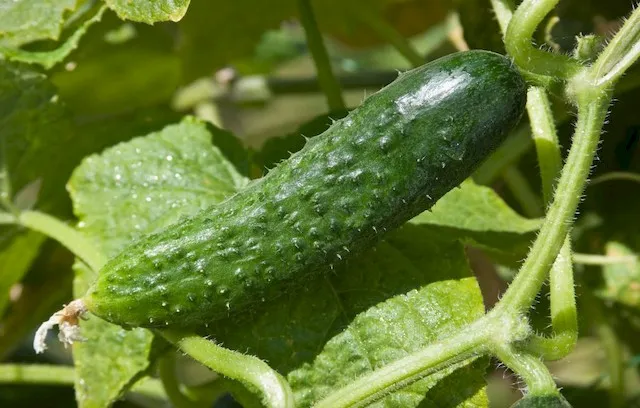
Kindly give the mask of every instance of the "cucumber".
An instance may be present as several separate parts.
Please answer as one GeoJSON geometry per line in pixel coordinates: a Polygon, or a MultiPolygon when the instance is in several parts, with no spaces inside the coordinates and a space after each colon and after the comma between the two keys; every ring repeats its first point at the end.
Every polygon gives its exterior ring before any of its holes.
{"type": "Polygon", "coordinates": [[[386,231],[393,229],[430,207],[441,197],[468,177],[482,160],[500,144],[523,114],[526,96],[525,83],[511,61],[500,55],[485,50],[452,54],[405,73],[322,134],[309,140],[303,149],[232,197],[160,232],[144,237],[107,263],[83,299],[86,309],[98,316],[123,326],[164,327],[169,326],[198,327],[246,309],[259,302],[279,295],[375,244],[386,231]]]}

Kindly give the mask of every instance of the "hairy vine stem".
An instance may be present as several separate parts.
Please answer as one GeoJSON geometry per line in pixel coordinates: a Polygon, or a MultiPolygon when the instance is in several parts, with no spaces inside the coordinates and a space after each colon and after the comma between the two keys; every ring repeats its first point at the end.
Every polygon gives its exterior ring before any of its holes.
{"type": "MultiPolygon", "coordinates": [[[[532,336],[528,344],[528,350],[547,359],[558,359],[567,355],[575,346],[578,334],[577,312],[576,308],[571,243],[570,235],[567,235],[559,254],[552,266],[549,274],[551,319],[553,333],[552,337],[532,336]]],[[[529,114],[540,170],[543,198],[546,206],[552,201],[556,180],[562,168],[562,156],[550,103],[545,90],[539,87],[531,87],[528,92],[527,110],[529,114]]]]}
{"type": "Polygon", "coordinates": [[[264,362],[256,357],[244,354],[224,348],[207,339],[187,333],[181,333],[169,330],[163,330],[158,333],[181,350],[210,369],[227,377],[238,381],[255,393],[261,394],[263,404],[270,408],[293,408],[294,404],[292,392],[286,380],[273,370],[264,362]]]}
{"type": "Polygon", "coordinates": [[[493,348],[492,351],[500,360],[524,380],[527,386],[527,394],[534,395],[549,395],[553,393],[558,394],[553,377],[540,359],[530,354],[518,351],[508,345],[503,344],[493,348]]]}
{"type": "Polygon", "coordinates": [[[49,236],[59,242],[68,249],[75,255],[82,259],[93,271],[97,271],[106,263],[106,259],[103,254],[99,251],[78,231],[57,218],[41,212],[35,211],[22,211],[17,220],[19,224],[49,236]]]}
{"type": "Polygon", "coordinates": [[[578,119],[572,147],[558,182],[554,199],[549,208],[546,220],[541,229],[539,235],[521,269],[502,299],[492,312],[497,313],[510,313],[514,310],[526,312],[535,299],[547,275],[548,271],[558,254],[568,232],[582,195],[598,145],[600,135],[611,99],[610,91],[598,89],[585,88],[576,95],[578,106],[578,119]]]}
{"type": "Polygon", "coordinates": [[[544,18],[557,4],[560,0],[524,0],[512,15],[505,36],[505,46],[509,55],[513,58],[520,68],[533,73],[563,79],[568,79],[575,75],[581,67],[578,62],[565,55],[544,51],[533,46],[532,41],[533,34],[544,18]]]}
{"type": "Polygon", "coordinates": [[[347,386],[333,393],[314,406],[314,408],[335,408],[365,406],[376,401],[389,393],[402,388],[442,368],[471,357],[486,353],[485,347],[491,334],[486,328],[479,325],[472,325],[453,336],[432,344],[417,353],[399,360],[356,380],[347,386]]]}

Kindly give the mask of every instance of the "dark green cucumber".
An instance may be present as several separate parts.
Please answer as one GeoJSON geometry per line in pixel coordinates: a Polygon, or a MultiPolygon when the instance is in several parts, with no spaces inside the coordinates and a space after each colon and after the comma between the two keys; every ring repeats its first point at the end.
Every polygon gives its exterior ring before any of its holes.
{"type": "Polygon", "coordinates": [[[376,243],[384,232],[395,228],[430,207],[442,196],[469,176],[481,161],[500,144],[523,113],[526,95],[525,83],[511,62],[501,55],[484,51],[472,51],[450,55],[403,74],[394,82],[369,98],[359,107],[322,134],[308,141],[305,147],[266,175],[227,200],[158,233],[147,236],[110,261],[99,273],[99,277],[83,300],[91,312],[110,321],[127,326],[173,326],[196,327],[246,309],[253,304],[280,294],[376,243]]]}

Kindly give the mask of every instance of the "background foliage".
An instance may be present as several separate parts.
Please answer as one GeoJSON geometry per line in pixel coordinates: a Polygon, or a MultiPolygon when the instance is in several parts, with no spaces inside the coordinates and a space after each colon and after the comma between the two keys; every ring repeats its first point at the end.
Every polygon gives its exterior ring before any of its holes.
{"type": "MultiPolygon", "coordinates": [[[[346,111],[329,111],[319,87],[294,0],[162,1],[21,0],[0,2],[0,179],[0,195],[6,212],[35,208],[70,222],[107,257],[114,255],[133,239],[224,199],[302,147],[305,138],[319,134],[346,111]]],[[[542,213],[538,169],[525,122],[499,152],[470,180],[372,249],[328,277],[306,284],[304,290],[274,301],[265,300],[258,310],[211,325],[206,334],[230,348],[258,355],[290,380],[298,402],[305,407],[344,381],[392,361],[473,320],[498,298],[535,236],[542,213]],[[513,175],[521,176],[514,188],[513,175]]],[[[640,187],[640,123],[636,103],[640,95],[637,65],[619,87],[594,176],[578,215],[572,241],[583,260],[576,258],[582,335],[574,354],[550,366],[573,405],[608,401],[612,340],[623,357],[625,386],[621,393],[629,404],[639,400],[640,272],[637,255],[640,251],[640,187]],[[626,177],[611,179],[613,172],[625,172],[626,177]]],[[[59,244],[28,228],[0,224],[0,354],[5,362],[74,364],[75,399],[80,407],[100,407],[108,404],[154,406],[163,395],[143,387],[140,378],[156,375],[156,358],[168,347],[145,328],[128,331],[95,318],[82,323],[88,340],[69,351],[53,346],[43,357],[29,351],[34,329],[63,303],[83,294],[93,273],[59,244]]],[[[352,107],[413,65],[402,44],[410,44],[425,61],[467,47],[505,51],[488,0],[329,0],[314,2],[318,22],[330,53],[331,66],[343,85],[347,107],[352,107]]],[[[488,360],[463,362],[389,397],[388,406],[486,406],[507,406],[518,397],[508,378],[488,360]]],[[[571,50],[579,33],[594,32],[606,38],[632,8],[627,0],[564,2],[535,37],[541,45],[563,51],[571,50]]],[[[71,387],[14,384],[0,367],[0,405],[74,405],[71,387]]],[[[571,108],[555,102],[554,111],[564,145],[569,145],[571,108]]],[[[203,374],[191,361],[180,361],[182,380],[193,385],[203,374]]],[[[540,332],[548,326],[546,298],[542,296],[536,312],[540,332]]],[[[221,387],[247,406],[251,402],[235,383],[221,387]]],[[[230,404],[226,395],[217,404],[230,404]]]]}

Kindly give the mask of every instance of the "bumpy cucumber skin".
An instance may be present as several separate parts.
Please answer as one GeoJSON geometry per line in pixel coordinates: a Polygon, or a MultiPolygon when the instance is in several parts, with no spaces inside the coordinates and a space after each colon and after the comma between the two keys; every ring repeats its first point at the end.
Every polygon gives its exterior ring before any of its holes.
{"type": "Polygon", "coordinates": [[[126,326],[161,327],[199,327],[284,292],[292,285],[301,285],[314,275],[330,269],[350,256],[374,245],[385,231],[393,229],[430,207],[442,196],[469,176],[481,161],[500,144],[523,114],[526,96],[525,83],[511,62],[501,55],[485,51],[470,51],[450,55],[403,74],[383,90],[369,97],[362,105],[322,134],[309,140],[303,149],[226,201],[135,243],[106,265],[84,299],[87,309],[104,319],[126,326]]]}

